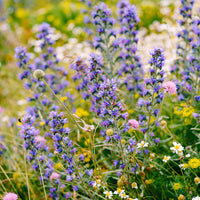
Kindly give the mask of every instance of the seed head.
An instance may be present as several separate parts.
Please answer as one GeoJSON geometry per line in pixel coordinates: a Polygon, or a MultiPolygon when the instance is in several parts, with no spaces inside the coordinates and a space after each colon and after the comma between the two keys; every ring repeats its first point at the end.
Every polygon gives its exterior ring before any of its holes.
{"type": "Polygon", "coordinates": [[[33,74],[34,78],[38,79],[38,80],[44,77],[45,76],[45,72],[42,70],[39,69],[35,70],[33,74]]]}

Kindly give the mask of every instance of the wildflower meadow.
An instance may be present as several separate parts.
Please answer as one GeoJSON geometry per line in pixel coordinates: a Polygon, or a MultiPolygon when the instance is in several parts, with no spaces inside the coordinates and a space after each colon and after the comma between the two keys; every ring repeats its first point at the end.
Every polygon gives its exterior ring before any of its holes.
{"type": "Polygon", "coordinates": [[[33,1],[28,0],[0,0],[0,76],[1,80],[0,89],[0,199],[5,200],[107,200],[200,200],[200,2],[196,0],[78,0],[33,1]]]}

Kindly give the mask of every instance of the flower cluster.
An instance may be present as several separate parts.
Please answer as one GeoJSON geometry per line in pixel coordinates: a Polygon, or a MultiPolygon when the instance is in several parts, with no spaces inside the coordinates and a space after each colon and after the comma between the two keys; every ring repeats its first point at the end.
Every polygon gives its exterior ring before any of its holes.
{"type": "Polygon", "coordinates": [[[112,13],[111,11],[105,3],[100,3],[99,5],[95,7],[91,14],[93,19],[93,23],[96,27],[97,35],[94,39],[93,45],[96,49],[100,49],[102,52],[104,56],[105,60],[105,70],[107,74],[107,75],[110,79],[114,78],[115,69],[114,68],[114,59],[113,38],[115,38],[117,33],[115,29],[114,30],[115,19],[110,17],[112,13]]]}
{"type": "Polygon", "coordinates": [[[85,99],[89,98],[90,94],[89,94],[87,89],[88,83],[88,67],[86,63],[85,64],[84,60],[79,57],[78,58],[77,57],[73,63],[72,63],[70,67],[77,72],[75,75],[73,75],[72,79],[75,81],[81,80],[80,84],[75,88],[79,91],[83,91],[81,92],[83,99],[85,99]]]}
{"type": "MultiPolygon", "coordinates": [[[[103,72],[104,67],[103,66],[102,57],[96,54],[91,54],[89,69],[89,82],[88,89],[92,97],[92,103],[91,110],[95,112],[98,116],[102,118],[101,126],[106,127],[116,127],[117,125],[117,121],[121,119],[120,118],[124,120],[127,118],[128,114],[124,113],[124,109],[122,104],[117,97],[116,94],[117,85],[114,79],[109,79],[103,74],[104,70],[103,72]]],[[[107,141],[109,141],[111,137],[107,136],[107,141]]]]}
{"type": "MultiPolygon", "coordinates": [[[[160,111],[159,106],[163,100],[164,96],[164,92],[162,92],[162,87],[164,88],[165,92],[170,91],[168,92],[173,92],[175,91],[174,84],[172,88],[171,87],[172,84],[167,83],[163,83],[164,81],[164,76],[165,72],[163,69],[165,59],[163,49],[161,48],[155,48],[151,53],[151,58],[149,62],[151,66],[149,69],[150,74],[150,78],[146,78],[145,81],[145,87],[141,88],[141,90],[140,95],[143,97],[138,99],[137,105],[141,107],[141,108],[144,107],[146,111],[141,115],[139,115],[139,117],[141,125],[141,130],[143,133],[147,133],[152,136],[154,136],[154,134],[152,130],[155,125],[159,127],[158,116],[160,111]]],[[[158,143],[158,140],[153,141],[158,143]]],[[[145,138],[147,137],[146,135],[145,138]]]]}
{"type": "Polygon", "coordinates": [[[34,125],[36,119],[35,116],[34,116],[27,115],[22,118],[22,124],[20,127],[21,130],[20,131],[21,136],[24,140],[24,145],[23,145],[26,150],[28,150],[28,152],[27,159],[30,161],[35,161],[33,165],[31,166],[36,170],[40,169],[39,168],[38,161],[43,162],[45,158],[45,157],[40,155],[41,151],[48,151],[48,147],[47,147],[45,138],[39,135],[40,132],[38,128],[37,130],[34,125]]]}
{"type": "Polygon", "coordinates": [[[24,87],[28,90],[32,90],[32,95],[26,99],[29,102],[36,102],[35,107],[27,107],[27,114],[33,115],[41,120],[41,124],[48,124],[48,116],[44,109],[49,108],[54,110],[58,109],[58,106],[52,103],[55,101],[54,97],[46,97],[46,93],[47,89],[43,81],[44,80],[37,80],[34,73],[35,70],[41,70],[50,72],[50,74],[46,73],[43,75],[45,79],[54,92],[55,94],[59,94],[63,96],[67,96],[71,102],[73,101],[73,97],[69,92],[65,92],[65,88],[67,87],[69,83],[66,79],[67,74],[68,76],[68,71],[62,67],[58,67],[59,60],[55,51],[54,45],[55,41],[52,36],[52,29],[49,24],[43,23],[39,26],[37,35],[39,46],[40,52],[41,52],[39,56],[35,58],[31,64],[29,64],[30,58],[30,54],[26,52],[26,49],[18,46],[15,50],[15,56],[18,60],[18,66],[23,69],[23,73],[19,73],[20,80],[25,79],[24,83],[24,87]]]}
{"type": "Polygon", "coordinates": [[[124,83],[129,91],[136,90],[139,86],[138,87],[138,82],[142,80],[143,74],[142,66],[140,57],[136,54],[137,50],[137,45],[138,41],[137,34],[138,33],[137,29],[137,25],[139,21],[139,19],[135,5],[131,5],[128,1],[119,1],[118,4],[119,11],[117,12],[119,13],[120,31],[119,29],[120,36],[114,43],[116,47],[119,46],[120,50],[120,52],[118,58],[117,58],[120,62],[120,66],[118,73],[121,77],[124,73],[126,78],[125,77],[124,83]]]}

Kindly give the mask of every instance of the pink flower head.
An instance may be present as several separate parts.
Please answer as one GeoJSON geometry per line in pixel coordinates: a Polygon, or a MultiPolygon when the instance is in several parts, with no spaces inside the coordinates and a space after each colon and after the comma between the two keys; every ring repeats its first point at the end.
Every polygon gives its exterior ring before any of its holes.
{"type": "Polygon", "coordinates": [[[3,112],[3,109],[0,105],[0,113],[3,112]]]}
{"type": "Polygon", "coordinates": [[[58,173],[54,172],[53,172],[50,177],[50,179],[51,181],[55,179],[58,179],[60,175],[58,173]]]}
{"type": "Polygon", "coordinates": [[[3,200],[17,200],[18,198],[18,196],[14,193],[8,193],[4,196],[3,200]]]}
{"type": "Polygon", "coordinates": [[[139,126],[139,122],[138,121],[134,119],[130,119],[129,121],[128,119],[128,124],[132,126],[130,127],[137,129],[139,126]]]}
{"type": "Polygon", "coordinates": [[[177,89],[176,86],[176,84],[174,82],[170,81],[166,82],[164,82],[162,86],[163,89],[164,87],[164,91],[165,93],[168,92],[171,94],[175,94],[177,89]]]}
{"type": "Polygon", "coordinates": [[[41,143],[41,145],[44,145],[46,141],[47,140],[43,137],[39,135],[35,137],[35,139],[37,143],[41,143]]]}

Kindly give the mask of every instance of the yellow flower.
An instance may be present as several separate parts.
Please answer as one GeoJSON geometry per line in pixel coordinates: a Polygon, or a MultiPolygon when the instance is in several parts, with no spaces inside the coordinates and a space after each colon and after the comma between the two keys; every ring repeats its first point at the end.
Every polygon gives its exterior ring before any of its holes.
{"type": "Polygon", "coordinates": [[[16,17],[18,18],[22,18],[20,19],[25,18],[29,15],[29,11],[24,9],[25,8],[20,8],[16,10],[16,17]]]}
{"type": "Polygon", "coordinates": [[[195,184],[200,184],[200,178],[199,177],[195,177],[194,180],[195,184]]]}
{"type": "Polygon", "coordinates": [[[179,104],[181,105],[179,106],[184,107],[188,105],[184,102],[183,102],[179,104]]]}
{"type": "Polygon", "coordinates": [[[178,190],[182,188],[181,184],[179,183],[174,183],[173,187],[175,189],[173,190],[178,190]]]}
{"type": "Polygon", "coordinates": [[[134,113],[134,110],[133,109],[129,109],[128,112],[130,114],[134,113]]]}
{"type": "Polygon", "coordinates": [[[58,163],[54,165],[54,169],[60,169],[64,166],[59,162],[58,163]]]}
{"type": "Polygon", "coordinates": [[[13,179],[17,179],[19,176],[20,175],[16,172],[14,172],[13,175],[13,179]]]}
{"type": "Polygon", "coordinates": [[[112,136],[114,132],[113,129],[109,129],[106,131],[106,135],[111,136],[112,136]]]}
{"type": "Polygon", "coordinates": [[[180,194],[178,198],[178,200],[184,200],[185,199],[184,195],[180,194]]]}
{"type": "Polygon", "coordinates": [[[125,144],[127,142],[125,141],[127,140],[123,139],[121,140],[122,144],[125,144]]]}
{"type": "Polygon", "coordinates": [[[79,117],[88,117],[89,116],[89,112],[88,112],[82,108],[77,108],[76,113],[75,114],[79,117]]]}
{"type": "Polygon", "coordinates": [[[59,5],[65,12],[66,13],[70,13],[71,9],[70,2],[66,1],[61,1],[63,2],[59,3],[59,5]]]}
{"type": "Polygon", "coordinates": [[[198,168],[200,165],[200,160],[196,158],[191,158],[193,159],[190,159],[188,163],[191,168],[198,168]]]}
{"type": "Polygon", "coordinates": [[[150,121],[151,125],[155,120],[155,117],[151,117],[150,121]]]}
{"type": "Polygon", "coordinates": [[[137,93],[135,93],[134,96],[136,99],[139,98],[139,94],[137,93]]]}
{"type": "Polygon", "coordinates": [[[195,110],[191,107],[186,107],[188,108],[183,108],[182,113],[183,117],[191,117],[194,111],[195,110]]]}
{"type": "Polygon", "coordinates": [[[175,107],[174,110],[174,114],[179,115],[183,114],[181,113],[183,112],[178,109],[180,108],[175,107]]]}
{"type": "Polygon", "coordinates": [[[45,124],[44,120],[43,122],[42,120],[40,123],[40,126],[44,126],[45,124]]]}
{"type": "Polygon", "coordinates": [[[67,99],[67,97],[60,97],[61,102],[62,101],[66,101],[67,99]]]}
{"type": "Polygon", "coordinates": [[[84,160],[85,162],[89,162],[91,158],[91,153],[90,152],[86,152],[82,154],[84,155],[84,160]]]}
{"type": "Polygon", "coordinates": [[[54,16],[55,15],[48,15],[47,18],[48,21],[51,22],[55,19],[54,16]]]}
{"type": "Polygon", "coordinates": [[[61,24],[61,20],[59,19],[55,19],[57,20],[53,20],[55,21],[53,22],[55,26],[59,26],[61,24]]]}

